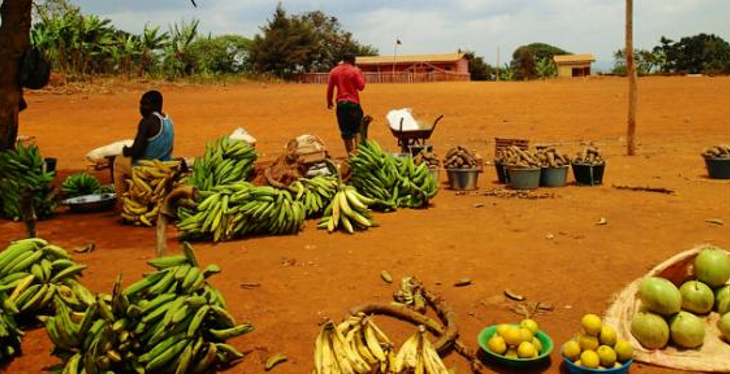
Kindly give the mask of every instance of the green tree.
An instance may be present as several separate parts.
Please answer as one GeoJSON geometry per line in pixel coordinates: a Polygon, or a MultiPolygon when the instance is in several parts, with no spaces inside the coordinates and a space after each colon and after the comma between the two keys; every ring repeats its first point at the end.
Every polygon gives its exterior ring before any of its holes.
{"type": "Polygon", "coordinates": [[[305,67],[307,71],[327,71],[337,64],[345,53],[352,53],[358,56],[368,56],[377,55],[377,50],[370,46],[361,44],[353,39],[352,33],[343,30],[337,18],[329,16],[320,11],[314,11],[295,16],[295,18],[311,27],[313,32],[313,42],[311,47],[310,60],[305,67]]]}
{"type": "Polygon", "coordinates": [[[515,79],[534,79],[538,77],[537,66],[539,61],[546,59],[551,61],[555,55],[562,55],[570,53],[558,47],[543,43],[532,43],[532,44],[521,46],[514,51],[510,65],[515,75],[515,79]]]}
{"type": "Polygon", "coordinates": [[[476,81],[493,80],[496,78],[496,73],[495,69],[485,62],[482,56],[477,56],[475,51],[471,51],[465,52],[465,56],[469,62],[469,67],[470,77],[472,81],[476,81]]]}
{"type": "Polygon", "coordinates": [[[305,70],[311,58],[313,45],[315,38],[313,28],[307,23],[295,17],[289,17],[281,4],[278,4],[273,16],[266,26],[261,28],[262,35],[256,34],[250,49],[250,57],[255,70],[260,73],[269,73],[281,78],[290,79],[294,77],[305,70]]]}
{"type": "MultiPolygon", "coordinates": [[[[647,75],[659,71],[662,64],[662,55],[652,50],[640,49],[635,50],[636,67],[638,75],[647,75]]],[[[624,49],[621,49],[614,52],[614,64],[612,72],[616,74],[626,74],[626,59],[624,49]]]]}
{"type": "Polygon", "coordinates": [[[730,73],[730,44],[720,37],[713,34],[706,34],[702,33],[697,35],[688,37],[684,37],[677,42],[671,40],[664,37],[660,39],[660,46],[656,47],[655,51],[666,57],[666,61],[662,67],[663,71],[683,73],[699,73],[716,74],[721,73],[725,74],[730,73]]]}
{"type": "Polygon", "coordinates": [[[557,76],[557,69],[552,58],[543,58],[538,60],[535,66],[536,76],[543,79],[551,78],[557,76]]]}
{"type": "Polygon", "coordinates": [[[198,35],[199,20],[193,19],[189,24],[183,20],[170,26],[170,41],[163,47],[163,72],[166,78],[171,79],[191,74],[194,63],[188,49],[198,35]]]}
{"type": "MultiPolygon", "coordinates": [[[[18,126],[18,105],[21,97],[22,89],[17,81],[17,77],[21,56],[31,44],[30,34],[32,19],[33,0],[5,0],[0,3],[0,151],[15,148],[18,126]]],[[[68,5],[66,0],[53,0],[53,2],[68,5]]],[[[195,6],[195,0],[190,1],[195,6]]]]}
{"type": "Polygon", "coordinates": [[[234,74],[243,72],[249,69],[250,61],[249,63],[248,51],[252,43],[251,39],[236,35],[224,35],[215,37],[210,36],[196,39],[188,48],[188,52],[193,63],[194,72],[201,73],[226,74],[234,74]]]}
{"type": "Polygon", "coordinates": [[[142,34],[140,36],[140,51],[138,71],[138,76],[142,76],[158,65],[161,53],[170,43],[170,32],[160,32],[160,26],[156,26],[152,27],[147,24],[145,24],[142,34]]]}
{"type": "Polygon", "coordinates": [[[255,36],[249,52],[251,61],[255,70],[261,73],[270,73],[285,79],[291,79],[296,77],[301,73],[309,71],[327,71],[337,64],[344,53],[349,52],[358,55],[377,55],[377,50],[370,46],[360,44],[353,37],[351,33],[343,30],[337,18],[328,16],[320,11],[310,12],[299,15],[289,16],[281,4],[278,4],[272,18],[268,21],[267,25],[261,28],[262,33],[255,36]]]}

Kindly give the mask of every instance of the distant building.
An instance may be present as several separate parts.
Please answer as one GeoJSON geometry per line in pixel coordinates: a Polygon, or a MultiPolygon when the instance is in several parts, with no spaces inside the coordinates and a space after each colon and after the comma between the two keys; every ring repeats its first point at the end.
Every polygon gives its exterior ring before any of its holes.
{"type": "Polygon", "coordinates": [[[592,63],[596,61],[592,54],[578,54],[576,55],[557,55],[553,57],[553,59],[557,68],[557,73],[558,77],[583,77],[590,76],[592,63]]]}
{"type": "Polygon", "coordinates": [[[450,53],[448,54],[414,55],[392,56],[363,56],[357,57],[356,62],[359,68],[364,72],[392,73],[395,69],[395,72],[448,72],[462,74],[469,74],[468,61],[464,53],[450,53]]]}
{"type": "MultiPolygon", "coordinates": [[[[360,56],[356,58],[356,63],[363,73],[367,83],[405,83],[451,81],[470,81],[469,63],[465,53],[457,53],[421,55],[381,56],[360,56]]],[[[329,75],[325,73],[307,73],[303,78],[304,83],[326,83],[329,75]]]]}

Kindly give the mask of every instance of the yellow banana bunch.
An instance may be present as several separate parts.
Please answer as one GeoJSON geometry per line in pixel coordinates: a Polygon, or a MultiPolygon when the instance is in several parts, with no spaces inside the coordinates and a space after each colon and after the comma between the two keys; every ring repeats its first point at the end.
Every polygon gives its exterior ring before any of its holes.
{"type": "Polygon", "coordinates": [[[364,374],[404,374],[408,373],[431,374],[450,374],[427,337],[425,326],[419,326],[419,331],[408,339],[403,345],[397,354],[393,354],[393,344],[389,339],[375,324],[370,317],[361,314],[349,317],[336,326],[331,320],[325,323],[316,338],[314,356],[314,374],[328,373],[333,374],[349,373],[364,374]]]}
{"type": "Polygon", "coordinates": [[[154,226],[160,207],[164,200],[176,183],[175,179],[180,163],[176,161],[140,160],[137,166],[133,166],[131,179],[126,180],[129,187],[128,191],[121,197],[123,204],[122,216],[125,222],[137,225],[154,226]]]}
{"type": "Polygon", "coordinates": [[[438,354],[428,339],[426,333],[426,328],[421,325],[418,332],[406,340],[393,361],[391,369],[391,373],[445,374],[449,374],[449,370],[446,368],[438,354]]]}
{"type": "Polygon", "coordinates": [[[48,335],[56,347],[55,351],[64,361],[63,373],[101,373],[105,372],[124,373],[205,373],[220,365],[228,365],[244,356],[236,348],[226,343],[228,339],[243,335],[253,330],[253,324],[237,324],[234,318],[225,308],[225,302],[220,292],[207,284],[207,278],[221,271],[217,265],[210,265],[204,269],[200,269],[193,248],[184,242],[183,255],[163,257],[148,261],[158,272],[148,274],[125,289],[121,285],[121,275],[117,278],[111,295],[99,295],[84,313],[77,315],[66,309],[60,309],[54,316],[43,318],[48,335]]]}
{"type": "Polygon", "coordinates": [[[347,232],[352,234],[357,230],[365,230],[375,225],[370,212],[369,206],[375,203],[374,199],[368,198],[360,194],[354,187],[346,185],[341,185],[332,200],[329,206],[324,210],[324,216],[319,222],[318,227],[322,229],[327,229],[330,233],[339,228],[343,228],[347,232]]]}

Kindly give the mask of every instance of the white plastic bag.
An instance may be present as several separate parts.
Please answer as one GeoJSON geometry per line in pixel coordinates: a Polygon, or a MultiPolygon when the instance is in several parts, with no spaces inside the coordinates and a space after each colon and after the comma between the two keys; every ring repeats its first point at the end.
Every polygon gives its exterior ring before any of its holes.
{"type": "Polygon", "coordinates": [[[126,140],[118,141],[95,149],[91,151],[86,155],[86,159],[93,163],[102,163],[106,161],[105,158],[115,156],[121,155],[123,150],[124,146],[131,147],[134,140],[128,139],[126,140]]]}
{"type": "Polygon", "coordinates": [[[410,108],[403,108],[389,111],[386,117],[389,123],[389,125],[393,130],[400,131],[410,131],[419,130],[420,128],[417,121],[415,120],[413,116],[410,108]],[[402,121],[402,128],[401,125],[401,119],[402,121]]]}
{"type": "Polygon", "coordinates": [[[240,127],[239,126],[229,137],[229,139],[234,140],[238,140],[243,141],[253,146],[255,145],[257,140],[252,136],[244,129],[240,127]]]}

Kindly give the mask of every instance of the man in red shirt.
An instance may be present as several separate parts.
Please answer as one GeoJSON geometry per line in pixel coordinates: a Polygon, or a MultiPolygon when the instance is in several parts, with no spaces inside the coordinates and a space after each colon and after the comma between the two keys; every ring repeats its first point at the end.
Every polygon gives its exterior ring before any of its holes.
{"type": "Polygon", "coordinates": [[[343,62],[330,71],[327,93],[327,101],[328,109],[333,109],[333,96],[334,88],[337,87],[337,92],[336,103],[337,107],[336,112],[339,128],[348,154],[352,153],[355,149],[355,135],[359,132],[359,128],[363,118],[363,111],[360,104],[359,92],[365,88],[365,82],[362,73],[355,65],[355,55],[347,52],[343,57],[343,62]]]}

